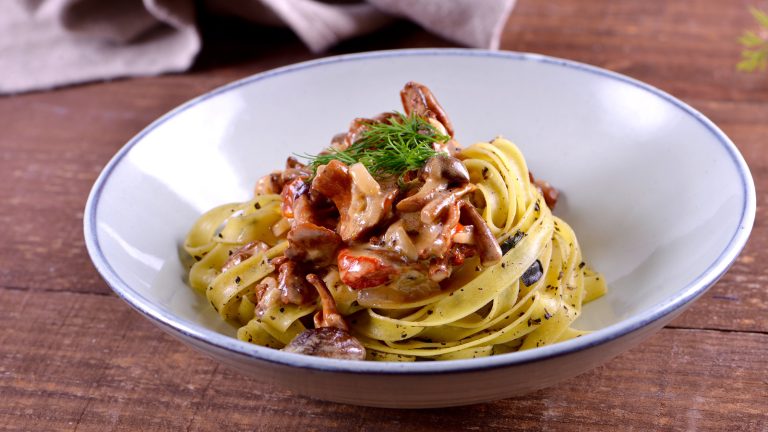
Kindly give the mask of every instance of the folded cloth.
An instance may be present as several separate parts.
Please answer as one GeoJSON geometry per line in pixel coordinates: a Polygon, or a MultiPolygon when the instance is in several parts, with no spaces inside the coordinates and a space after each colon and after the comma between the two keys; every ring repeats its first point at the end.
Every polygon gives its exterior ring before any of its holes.
{"type": "Polygon", "coordinates": [[[44,89],[75,83],[129,76],[141,76],[183,71],[190,67],[201,47],[202,41],[196,26],[196,14],[209,13],[235,15],[258,24],[290,27],[313,52],[321,52],[343,40],[374,31],[388,24],[398,17],[412,20],[426,29],[450,40],[467,46],[497,49],[503,28],[516,0],[378,0],[325,2],[316,0],[207,0],[203,2],[192,0],[7,0],[0,4],[0,87],[0,93],[13,93],[44,89]]]}

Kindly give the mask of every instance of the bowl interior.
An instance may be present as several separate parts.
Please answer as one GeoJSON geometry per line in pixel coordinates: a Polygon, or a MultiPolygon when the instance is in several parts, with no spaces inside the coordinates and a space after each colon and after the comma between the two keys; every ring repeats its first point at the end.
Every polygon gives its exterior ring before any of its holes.
{"type": "Polygon", "coordinates": [[[607,276],[609,294],[587,306],[576,327],[596,330],[636,317],[672,300],[713,266],[732,242],[748,210],[749,174],[742,171],[740,156],[709,123],[665,95],[627,79],[593,68],[542,57],[457,50],[373,54],[332,59],[278,70],[239,82],[192,101],[149,127],[113,160],[93,194],[91,215],[97,245],[113,272],[132,290],[164,313],[217,332],[233,336],[234,330],[219,319],[207,303],[185,286],[185,272],[179,261],[179,248],[188,229],[199,214],[220,203],[249,199],[256,178],[281,166],[288,155],[318,152],[354,118],[400,108],[398,92],[404,83],[414,79],[432,88],[454,123],[458,141],[465,145],[502,134],[520,146],[531,170],[563,192],[555,212],[573,226],[588,262],[607,276]]]}

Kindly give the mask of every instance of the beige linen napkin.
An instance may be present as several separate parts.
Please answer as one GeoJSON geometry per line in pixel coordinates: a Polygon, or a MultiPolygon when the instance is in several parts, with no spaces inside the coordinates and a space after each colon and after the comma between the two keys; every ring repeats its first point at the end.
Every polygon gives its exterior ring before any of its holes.
{"type": "Polygon", "coordinates": [[[315,0],[206,0],[204,6],[192,0],[6,0],[0,3],[0,93],[15,93],[95,80],[183,71],[191,66],[203,43],[196,27],[195,13],[214,13],[235,15],[260,25],[285,26],[291,28],[312,51],[321,52],[343,40],[374,31],[388,24],[396,17],[406,18],[445,38],[470,47],[498,48],[501,31],[516,0],[374,0],[328,3],[315,0]]]}

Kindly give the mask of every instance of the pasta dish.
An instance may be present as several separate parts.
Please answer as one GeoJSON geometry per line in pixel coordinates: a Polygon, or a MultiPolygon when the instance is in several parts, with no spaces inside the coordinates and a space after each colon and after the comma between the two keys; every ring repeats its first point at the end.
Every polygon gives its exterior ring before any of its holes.
{"type": "Polygon", "coordinates": [[[223,319],[237,326],[239,340],[290,352],[342,359],[390,361],[442,360],[481,357],[529,349],[577,337],[584,333],[571,327],[584,304],[606,293],[604,278],[585,264],[573,229],[552,213],[559,191],[531,174],[518,147],[502,137],[461,148],[454,138],[454,127],[429,88],[409,81],[400,93],[404,111],[354,119],[348,131],[333,137],[329,147],[318,154],[288,157],[285,167],[257,180],[252,200],[218,206],[203,214],[189,230],[184,247],[191,258],[188,284],[206,298],[223,319]]]}

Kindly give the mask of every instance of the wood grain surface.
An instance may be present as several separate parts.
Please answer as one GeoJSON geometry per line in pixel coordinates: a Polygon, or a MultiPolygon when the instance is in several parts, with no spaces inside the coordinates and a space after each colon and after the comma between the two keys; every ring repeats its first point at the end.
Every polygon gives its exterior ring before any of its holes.
{"type": "MultiPolygon", "coordinates": [[[[738,145],[753,172],[758,194],[757,220],[748,246],[728,273],[684,314],[650,340],[601,367],[549,389],[518,398],[459,408],[413,411],[353,407],[302,398],[238,375],[166,336],[113,295],[91,265],[85,250],[82,232],[83,209],[90,186],[111,156],[132,136],[157,117],[186,100],[225,83],[267,69],[314,57],[288,31],[256,29],[229,21],[207,20],[201,23],[208,42],[191,73],[81,85],[58,90],[0,98],[0,226],[5,227],[0,255],[0,430],[266,430],[482,430],[691,430],[768,431],[768,231],[765,205],[768,188],[768,73],[748,75],[734,71],[739,57],[738,35],[753,24],[746,7],[760,2],[741,0],[638,1],[620,0],[519,0],[504,33],[502,49],[537,52],[591,63],[649,82],[693,105],[720,126],[738,145]]],[[[404,47],[451,46],[409,24],[398,24],[383,32],[341,45],[328,54],[404,47]]]]}

